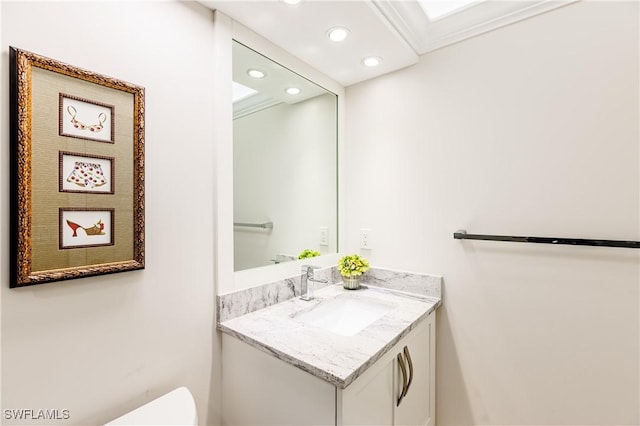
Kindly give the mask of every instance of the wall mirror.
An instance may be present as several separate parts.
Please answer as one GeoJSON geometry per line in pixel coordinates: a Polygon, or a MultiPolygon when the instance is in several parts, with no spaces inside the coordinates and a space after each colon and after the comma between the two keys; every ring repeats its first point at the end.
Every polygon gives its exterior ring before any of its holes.
{"type": "Polygon", "coordinates": [[[338,252],[337,113],[337,96],[329,91],[234,40],[233,45],[233,146],[234,270],[238,271],[296,260],[304,250],[315,251],[323,255],[338,252]]]}

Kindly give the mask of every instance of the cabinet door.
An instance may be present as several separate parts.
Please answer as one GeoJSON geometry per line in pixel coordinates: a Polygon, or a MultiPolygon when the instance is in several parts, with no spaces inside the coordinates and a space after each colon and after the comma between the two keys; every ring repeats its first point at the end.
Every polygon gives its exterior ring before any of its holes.
{"type": "Polygon", "coordinates": [[[368,369],[365,373],[344,390],[338,390],[337,399],[337,426],[363,425],[393,426],[393,396],[392,387],[394,382],[393,373],[393,364],[391,356],[385,356],[368,369]]]}
{"type": "Polygon", "coordinates": [[[394,424],[403,426],[408,425],[430,425],[435,423],[435,313],[433,313],[408,336],[396,350],[402,357],[405,367],[407,382],[411,380],[406,393],[398,405],[398,400],[403,388],[403,373],[397,355],[394,361],[395,382],[394,386],[395,394],[395,407],[394,424]]]}

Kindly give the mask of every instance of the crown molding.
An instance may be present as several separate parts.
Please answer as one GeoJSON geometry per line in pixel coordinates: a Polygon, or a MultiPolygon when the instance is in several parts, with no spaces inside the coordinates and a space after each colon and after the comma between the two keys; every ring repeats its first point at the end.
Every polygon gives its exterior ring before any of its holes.
{"type": "Polygon", "coordinates": [[[233,103],[233,118],[234,120],[254,113],[259,111],[282,103],[283,102],[268,96],[260,94],[256,94],[233,103]]]}

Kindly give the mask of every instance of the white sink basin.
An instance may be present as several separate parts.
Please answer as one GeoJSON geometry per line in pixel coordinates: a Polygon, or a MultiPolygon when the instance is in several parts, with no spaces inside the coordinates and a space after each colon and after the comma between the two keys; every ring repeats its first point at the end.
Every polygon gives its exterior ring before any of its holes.
{"type": "Polygon", "coordinates": [[[353,336],[383,316],[394,308],[392,305],[381,302],[357,297],[344,296],[341,296],[321,302],[317,307],[307,311],[302,312],[294,316],[296,319],[306,324],[312,325],[343,336],[353,336]]]}

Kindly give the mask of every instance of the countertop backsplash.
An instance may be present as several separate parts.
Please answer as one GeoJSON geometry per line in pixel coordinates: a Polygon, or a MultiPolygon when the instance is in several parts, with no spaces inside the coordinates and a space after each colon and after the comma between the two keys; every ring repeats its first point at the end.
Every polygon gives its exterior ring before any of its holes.
{"type": "MultiPolygon", "coordinates": [[[[362,282],[369,285],[426,296],[441,298],[442,276],[409,272],[378,268],[372,268],[364,274],[362,282]]],[[[336,270],[339,278],[338,282],[342,281],[338,271],[336,270]]]]}
{"type": "MultiPolygon", "coordinates": [[[[217,323],[223,322],[273,305],[300,296],[300,274],[292,277],[258,286],[217,296],[217,323]]],[[[363,275],[362,284],[433,297],[441,298],[442,276],[391,270],[393,269],[372,268],[363,275]]],[[[339,283],[343,281],[336,266],[318,269],[314,271],[316,279],[327,280],[327,283],[312,283],[314,290],[325,286],[339,283]]]]}

